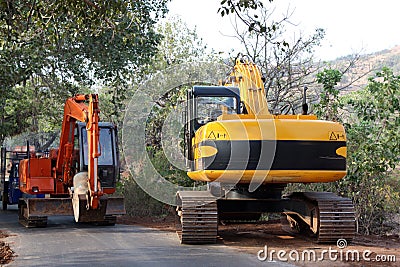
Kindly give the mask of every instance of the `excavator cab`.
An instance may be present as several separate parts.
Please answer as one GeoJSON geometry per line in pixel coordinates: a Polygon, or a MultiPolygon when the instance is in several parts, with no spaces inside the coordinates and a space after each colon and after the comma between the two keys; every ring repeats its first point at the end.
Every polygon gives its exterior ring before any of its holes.
{"type": "Polygon", "coordinates": [[[239,88],[222,86],[195,86],[187,92],[188,105],[188,118],[189,128],[195,131],[202,126],[209,122],[217,120],[217,117],[223,113],[232,114],[239,114],[239,109],[240,97],[239,88]]]}
{"type": "MultiPolygon", "coordinates": [[[[98,175],[101,186],[106,193],[114,193],[112,192],[106,192],[111,190],[115,192],[116,181],[119,174],[119,159],[117,143],[117,127],[113,124],[108,122],[100,122],[99,125],[100,134],[99,138],[100,150],[101,155],[98,159],[98,175]]],[[[77,126],[77,139],[79,143],[79,172],[88,172],[88,145],[86,125],[78,121],[77,126]]]]}
{"type": "MultiPolygon", "coordinates": [[[[216,121],[221,114],[240,114],[240,95],[239,88],[235,87],[219,86],[195,86],[187,92],[187,106],[185,130],[185,146],[185,150],[188,154],[187,159],[193,162],[194,156],[194,149],[192,146],[192,140],[197,130],[209,122],[216,121]]],[[[192,170],[193,170],[193,166],[187,166],[192,170]]]]}

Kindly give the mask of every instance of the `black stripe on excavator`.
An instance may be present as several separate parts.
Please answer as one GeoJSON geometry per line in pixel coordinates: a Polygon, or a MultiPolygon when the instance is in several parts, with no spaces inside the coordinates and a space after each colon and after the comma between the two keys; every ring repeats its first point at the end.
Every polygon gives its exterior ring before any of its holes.
{"type": "Polygon", "coordinates": [[[346,147],[346,141],[303,141],[281,140],[274,141],[268,140],[236,140],[232,141],[222,140],[207,140],[200,143],[200,146],[210,146],[215,147],[218,151],[216,155],[198,159],[203,161],[204,170],[346,170],[346,158],[336,154],[336,150],[341,147],[346,147]]]}

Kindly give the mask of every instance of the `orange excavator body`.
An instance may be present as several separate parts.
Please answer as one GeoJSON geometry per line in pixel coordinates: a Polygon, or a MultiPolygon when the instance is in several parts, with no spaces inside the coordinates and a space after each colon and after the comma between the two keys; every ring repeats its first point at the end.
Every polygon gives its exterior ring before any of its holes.
{"type": "MultiPolygon", "coordinates": [[[[48,194],[53,203],[57,203],[56,198],[61,204],[66,199],[70,201],[74,195],[74,177],[79,173],[84,175],[79,183],[83,184],[84,190],[83,196],[76,196],[77,202],[87,202],[81,205],[88,210],[98,210],[106,204],[100,204],[100,197],[103,203],[107,203],[106,196],[115,192],[115,182],[119,169],[118,164],[117,139],[116,128],[110,123],[103,123],[100,128],[99,116],[100,112],[97,94],[79,94],[66,100],[59,147],[51,150],[47,153],[28,153],[28,159],[21,160],[19,166],[20,190],[24,193],[31,195],[37,195],[48,194]],[[103,144],[100,144],[100,132],[104,132],[103,144]],[[99,157],[102,157],[101,161],[105,163],[99,168],[99,157]],[[103,154],[100,147],[106,147],[103,154]],[[101,171],[101,177],[98,176],[101,171]]],[[[67,204],[66,209],[70,210],[71,206],[67,204]]],[[[29,201],[34,204],[34,199],[29,201]]],[[[48,215],[60,215],[52,213],[48,215]]],[[[102,213],[107,212],[104,208],[102,213]]]]}

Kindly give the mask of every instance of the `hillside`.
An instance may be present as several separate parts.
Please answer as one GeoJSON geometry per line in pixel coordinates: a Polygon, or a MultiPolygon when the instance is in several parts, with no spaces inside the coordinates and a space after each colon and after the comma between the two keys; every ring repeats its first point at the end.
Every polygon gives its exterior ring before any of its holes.
{"type": "MultiPolygon", "coordinates": [[[[354,66],[350,70],[343,78],[340,86],[343,87],[347,85],[352,84],[344,91],[353,91],[363,87],[368,83],[368,78],[374,75],[375,72],[378,71],[384,67],[388,67],[392,69],[396,75],[400,75],[400,44],[390,49],[386,49],[378,52],[358,56],[359,58],[354,62],[354,66]]],[[[341,57],[329,63],[334,67],[342,70],[346,68],[349,64],[358,55],[347,55],[349,56],[341,57]]]]}

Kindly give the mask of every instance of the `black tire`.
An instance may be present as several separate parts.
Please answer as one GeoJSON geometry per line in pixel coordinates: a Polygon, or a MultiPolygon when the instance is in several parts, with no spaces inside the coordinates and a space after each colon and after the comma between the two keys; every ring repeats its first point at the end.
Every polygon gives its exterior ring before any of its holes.
{"type": "Polygon", "coordinates": [[[7,193],[4,191],[3,190],[2,197],[2,210],[5,210],[3,211],[7,210],[7,193]]]}

